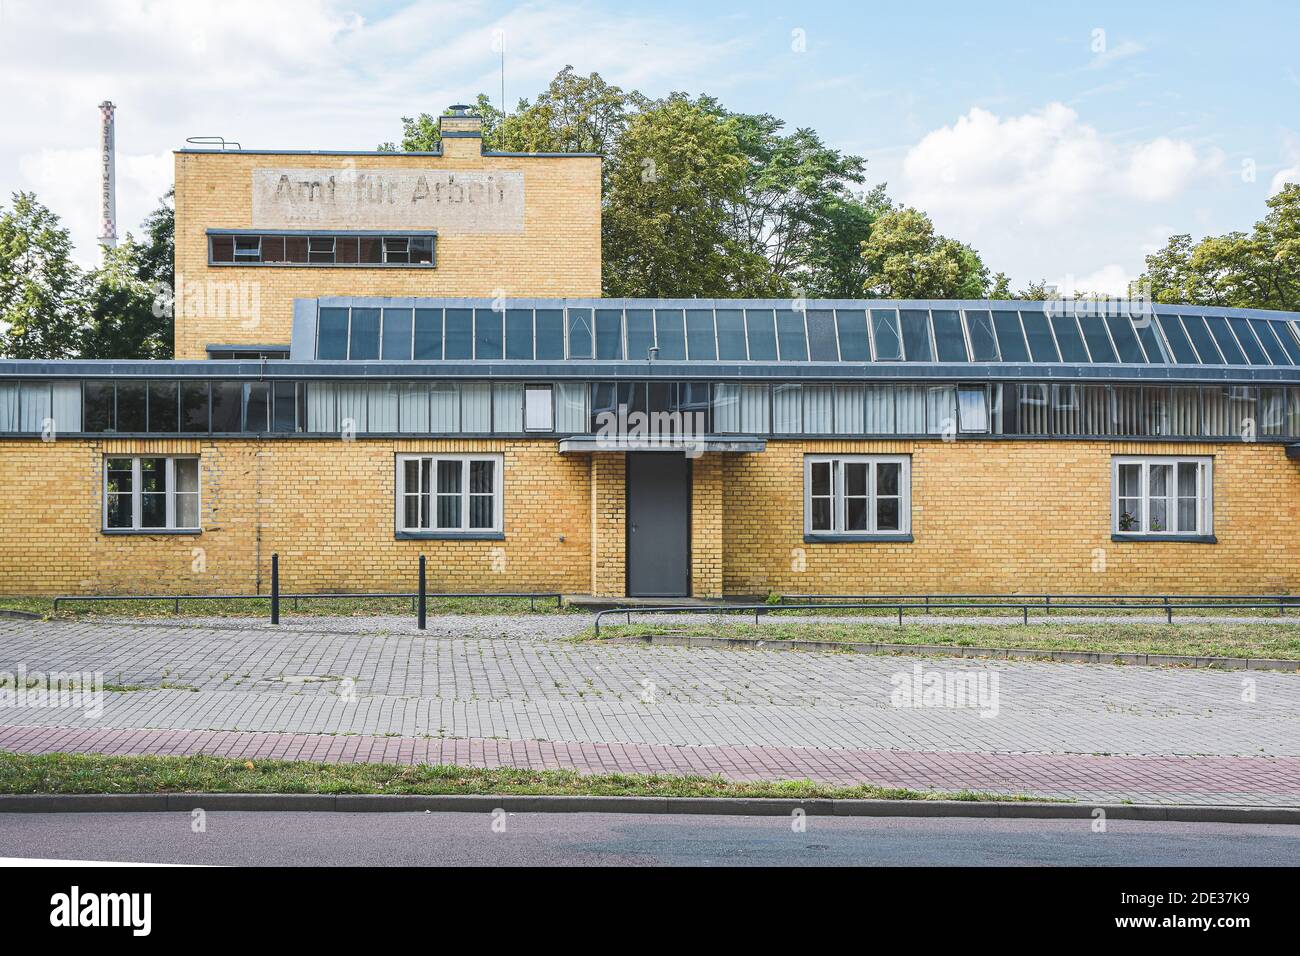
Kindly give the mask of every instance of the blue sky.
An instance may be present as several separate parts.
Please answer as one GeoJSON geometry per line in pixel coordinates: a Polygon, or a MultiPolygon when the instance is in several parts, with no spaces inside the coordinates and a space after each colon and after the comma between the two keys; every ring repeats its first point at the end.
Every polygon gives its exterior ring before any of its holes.
{"type": "Polygon", "coordinates": [[[0,0],[0,123],[0,192],[32,188],[71,225],[83,261],[94,261],[96,103],[107,97],[119,103],[119,228],[134,227],[171,180],[171,151],[191,135],[220,134],[251,147],[367,148],[399,134],[399,118],[500,89],[493,31],[505,31],[507,101],[534,94],[566,63],[654,96],[676,90],[712,93],[734,110],[771,112],[794,126],[812,126],[834,147],[867,157],[869,182],[887,181],[892,197],[927,210],[944,233],[969,242],[1019,286],[1037,278],[1112,292],[1142,269],[1142,257],[1178,231],[1201,235],[1251,227],[1280,182],[1300,180],[1300,15],[1293,3],[997,4],[750,3],[738,8],[685,2],[619,3],[336,2],[331,0],[226,0],[222,5],[135,0],[61,3],[57,18],[38,0],[0,0]]]}

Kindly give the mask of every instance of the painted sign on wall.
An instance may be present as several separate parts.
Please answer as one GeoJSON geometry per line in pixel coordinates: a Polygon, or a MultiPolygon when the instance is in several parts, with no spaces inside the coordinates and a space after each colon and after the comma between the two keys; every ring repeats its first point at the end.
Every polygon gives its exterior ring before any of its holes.
{"type": "Polygon", "coordinates": [[[252,227],[264,229],[435,229],[444,234],[521,234],[524,229],[524,177],[520,172],[437,171],[429,169],[380,170],[349,168],[259,168],[253,170],[252,195],[252,227]]]}

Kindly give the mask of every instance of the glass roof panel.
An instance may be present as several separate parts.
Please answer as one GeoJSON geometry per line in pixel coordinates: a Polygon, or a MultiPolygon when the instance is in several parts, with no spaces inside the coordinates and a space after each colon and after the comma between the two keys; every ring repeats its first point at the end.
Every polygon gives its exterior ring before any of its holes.
{"type": "Polygon", "coordinates": [[[1274,365],[1285,366],[1291,364],[1288,356],[1269,322],[1261,320],[1251,320],[1250,324],[1266,353],[1274,365]]]}
{"type": "Polygon", "coordinates": [[[870,361],[871,357],[865,310],[839,309],[835,313],[840,355],[841,361],[870,361]]]}
{"type": "Polygon", "coordinates": [[[1228,323],[1238,342],[1244,352],[1249,363],[1253,365],[1269,365],[1270,363],[1262,348],[1257,341],[1249,323],[1243,318],[1229,318],[1228,323]]]}
{"type": "Polygon", "coordinates": [[[831,362],[838,361],[840,356],[836,343],[836,330],[834,313],[829,310],[809,310],[806,314],[810,360],[820,362],[831,362]]]}
{"type": "Polygon", "coordinates": [[[965,323],[972,352],[972,361],[983,362],[998,362],[998,352],[991,314],[988,310],[965,310],[965,323]]]}
{"type": "Polygon", "coordinates": [[[775,329],[775,311],[771,309],[747,309],[745,313],[749,354],[750,361],[776,361],[778,357],[775,329]]]}
{"type": "Polygon", "coordinates": [[[1248,364],[1245,356],[1232,333],[1225,319],[1215,316],[1209,316],[1205,320],[1227,364],[1235,365],[1243,365],[1248,364]]]}
{"type": "Polygon", "coordinates": [[[903,339],[905,360],[909,362],[926,362],[933,361],[933,354],[931,346],[928,311],[920,310],[900,310],[900,322],[903,339]]]}
{"type": "Polygon", "coordinates": [[[1200,358],[1202,364],[1213,365],[1219,365],[1226,364],[1223,360],[1204,320],[1201,316],[1189,316],[1181,316],[1184,326],[1200,358]]]}
{"type": "Polygon", "coordinates": [[[686,315],[688,358],[693,361],[713,361],[717,359],[717,345],[715,334],[713,310],[699,309],[688,309],[686,315]]]}
{"type": "Polygon", "coordinates": [[[1027,310],[1020,313],[1022,323],[1025,330],[1033,362],[1060,362],[1060,356],[1045,313],[1040,310],[1027,310]]]}
{"type": "Polygon", "coordinates": [[[871,326],[874,351],[876,361],[898,361],[902,359],[902,339],[899,331],[897,310],[883,309],[871,309],[871,326]]]}
{"type": "Polygon", "coordinates": [[[796,361],[800,362],[808,360],[808,346],[804,312],[795,310],[783,309],[776,312],[780,361],[796,361]]]}
{"type": "Polygon", "coordinates": [[[1269,323],[1291,360],[1292,364],[1300,365],[1300,340],[1297,336],[1297,332],[1300,328],[1296,323],[1290,323],[1280,320],[1269,320],[1269,323]]]}
{"type": "Polygon", "coordinates": [[[1052,315],[1051,320],[1052,329],[1059,347],[1062,361],[1072,363],[1088,363],[1090,359],[1075,317],[1071,315],[1052,315]]]}
{"type": "Polygon", "coordinates": [[[1004,362],[1028,362],[1029,355],[1019,317],[1016,312],[999,312],[992,313],[1000,353],[1004,362]]]}
{"type": "Polygon", "coordinates": [[[1176,315],[1158,314],[1157,319],[1164,333],[1165,338],[1173,352],[1175,363],[1193,365],[1201,363],[1182,324],[1176,315]]]}
{"type": "Polygon", "coordinates": [[[935,340],[938,360],[942,362],[969,362],[969,357],[959,313],[955,310],[932,310],[932,317],[934,325],[935,340]]]}

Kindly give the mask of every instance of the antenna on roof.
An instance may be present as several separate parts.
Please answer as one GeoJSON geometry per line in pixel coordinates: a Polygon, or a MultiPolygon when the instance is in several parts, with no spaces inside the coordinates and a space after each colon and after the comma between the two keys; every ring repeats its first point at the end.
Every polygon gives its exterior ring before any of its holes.
{"type": "Polygon", "coordinates": [[[229,149],[242,150],[241,144],[237,142],[227,141],[222,136],[195,136],[186,138],[186,142],[193,145],[216,146],[223,150],[229,149]]]}
{"type": "Polygon", "coordinates": [[[504,28],[497,27],[493,32],[493,39],[492,44],[495,52],[499,52],[500,58],[500,111],[503,118],[507,113],[505,94],[505,33],[504,28]]]}

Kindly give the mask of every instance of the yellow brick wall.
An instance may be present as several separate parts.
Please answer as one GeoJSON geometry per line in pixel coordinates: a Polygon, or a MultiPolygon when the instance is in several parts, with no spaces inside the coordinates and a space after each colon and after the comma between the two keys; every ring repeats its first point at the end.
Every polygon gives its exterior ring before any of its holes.
{"type": "Polygon", "coordinates": [[[716,598],[723,596],[724,540],[723,531],[724,459],[721,455],[706,455],[693,459],[692,464],[691,515],[691,595],[700,598],[716,598]]]}
{"type": "MultiPolygon", "coordinates": [[[[0,440],[0,594],[267,592],[271,553],[280,553],[284,590],[405,590],[413,587],[418,554],[428,556],[430,589],[460,591],[540,590],[615,596],[625,594],[625,457],[620,454],[560,456],[553,441],[533,439],[211,440],[0,440]],[[496,452],[504,455],[504,541],[394,540],[395,454],[407,452],[496,452]],[[108,454],[197,454],[201,457],[202,535],[102,535],[103,458],[108,454]]],[[[762,455],[706,455],[693,461],[691,590],[698,597],[782,593],[1137,592],[1206,593],[1300,592],[1300,468],[1279,445],[1065,442],[771,441],[762,455]],[[912,454],[913,543],[803,543],[802,471],[804,453],[912,454]],[[1110,541],[1111,455],[1144,453],[1213,455],[1215,545],[1110,541]]]]}
{"type": "Polygon", "coordinates": [[[725,457],[724,543],[725,547],[724,591],[729,595],[783,593],[974,593],[978,592],[1201,593],[1300,592],[1300,463],[1288,459],[1281,445],[1068,442],[769,441],[765,454],[725,457]],[[912,543],[803,543],[803,455],[833,453],[912,454],[912,543]],[[1220,543],[1111,542],[1111,456],[1115,454],[1194,454],[1214,457],[1214,531],[1220,543]]]}
{"type": "Polygon", "coordinates": [[[590,491],[591,595],[606,597],[616,597],[626,595],[625,557],[626,553],[626,456],[622,454],[599,453],[589,456],[590,491]]]}
{"type": "Polygon", "coordinates": [[[478,138],[446,139],[444,156],[185,153],[175,154],[177,311],[175,341],[177,359],[203,359],[207,344],[277,344],[290,342],[293,299],[331,295],[448,296],[592,296],[600,295],[600,158],[590,157],[483,157],[478,138]],[[252,228],[252,171],[258,167],[288,167],[522,172],[525,181],[524,231],[521,235],[440,234],[436,242],[436,269],[385,269],[354,267],[208,267],[206,228],[252,228]],[[239,304],[222,303],[222,291],[230,291],[239,304]]]}
{"type": "Polygon", "coordinates": [[[430,590],[471,592],[529,590],[586,593],[590,582],[589,461],[556,455],[554,442],[520,440],[194,441],[184,440],[0,441],[0,578],[0,594],[144,592],[252,593],[269,590],[270,554],[280,553],[282,589],[310,591],[414,590],[418,555],[427,555],[430,590]],[[504,540],[394,540],[395,454],[409,452],[493,452],[504,454],[504,540]],[[200,454],[202,535],[108,535],[100,533],[105,454],[200,454]]]}

